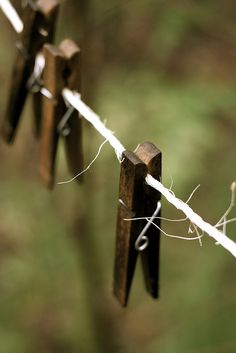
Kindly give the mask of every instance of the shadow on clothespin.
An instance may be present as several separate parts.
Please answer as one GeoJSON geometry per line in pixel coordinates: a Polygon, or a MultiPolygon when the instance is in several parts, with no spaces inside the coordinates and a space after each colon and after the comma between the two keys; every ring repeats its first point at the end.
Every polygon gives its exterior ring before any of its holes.
{"type": "MultiPolygon", "coordinates": [[[[24,28],[19,40],[16,44],[18,51],[14,65],[10,89],[10,93],[5,116],[1,129],[2,135],[6,142],[10,143],[14,142],[17,129],[29,89],[27,84],[29,79],[33,72],[35,60],[37,54],[45,43],[51,42],[53,38],[56,20],[59,7],[59,2],[56,0],[39,0],[35,2],[28,0],[22,14],[23,18],[24,28]]],[[[35,128],[38,135],[40,126],[40,114],[41,104],[38,96],[35,103],[35,128]]]]}
{"type": "Polygon", "coordinates": [[[55,181],[55,165],[59,136],[64,136],[65,144],[68,166],[69,170],[73,176],[83,169],[82,131],[82,123],[76,111],[70,107],[66,106],[62,96],[62,90],[66,87],[72,90],[80,90],[81,59],[80,54],[80,49],[72,40],[66,39],[60,44],[59,48],[46,44],[43,51],[45,59],[45,67],[43,76],[44,88],[40,91],[44,94],[43,101],[43,113],[40,143],[40,176],[42,181],[47,188],[52,189],[55,181]]]}
{"type": "Polygon", "coordinates": [[[146,287],[150,295],[154,298],[158,298],[159,270],[159,261],[160,231],[152,224],[144,220],[125,220],[129,219],[143,217],[153,217],[152,222],[156,224],[160,227],[160,219],[154,218],[156,216],[160,216],[160,193],[156,191],[146,184],[145,179],[147,173],[151,174],[154,178],[160,180],[161,176],[161,152],[152,144],[147,142],[140,145],[134,153],[126,151],[123,154],[123,161],[121,165],[119,193],[119,202],[117,219],[116,246],[114,276],[114,294],[122,306],[126,306],[127,304],[130,290],[134,273],[138,254],[140,254],[146,287]]]}

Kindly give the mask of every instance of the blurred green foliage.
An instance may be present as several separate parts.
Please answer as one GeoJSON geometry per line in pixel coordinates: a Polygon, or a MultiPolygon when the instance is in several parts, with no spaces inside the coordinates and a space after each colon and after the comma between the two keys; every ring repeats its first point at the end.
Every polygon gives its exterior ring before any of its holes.
{"type": "MultiPolygon", "coordinates": [[[[157,302],[150,299],[145,292],[139,266],[136,272],[128,308],[122,310],[112,295],[112,278],[114,254],[116,213],[119,176],[119,165],[111,148],[106,145],[97,161],[85,176],[83,185],[73,184],[57,187],[50,194],[37,182],[38,144],[32,136],[32,113],[28,103],[14,146],[7,148],[1,140],[0,151],[1,165],[0,184],[0,353],[78,353],[82,352],[151,353],[234,353],[236,345],[235,328],[235,259],[206,236],[201,248],[197,242],[187,242],[163,237],[161,253],[161,297],[157,302]]],[[[235,138],[236,128],[236,27],[235,23],[236,5],[234,1],[183,1],[126,0],[120,1],[68,0],[62,2],[56,43],[68,35],[81,44],[83,55],[83,98],[99,113],[128,149],[132,150],[141,142],[149,140],[163,151],[163,183],[168,186],[174,180],[174,190],[180,198],[186,199],[198,183],[201,187],[190,203],[205,219],[214,223],[220,218],[229,203],[230,197],[229,187],[236,174],[235,138]]],[[[3,118],[8,92],[8,87],[15,52],[14,43],[16,36],[1,13],[1,33],[0,79],[2,83],[0,101],[0,118],[3,118]]],[[[86,165],[92,160],[102,140],[85,122],[83,135],[86,165]]],[[[68,177],[62,143],[58,157],[57,180],[63,180],[68,177]]],[[[188,225],[163,223],[163,228],[171,233],[185,235],[188,225]]],[[[176,218],[180,215],[163,201],[163,216],[176,218]]],[[[236,227],[232,223],[228,228],[228,234],[235,240],[236,227]]],[[[12,1],[20,11],[20,1],[12,1]]]]}

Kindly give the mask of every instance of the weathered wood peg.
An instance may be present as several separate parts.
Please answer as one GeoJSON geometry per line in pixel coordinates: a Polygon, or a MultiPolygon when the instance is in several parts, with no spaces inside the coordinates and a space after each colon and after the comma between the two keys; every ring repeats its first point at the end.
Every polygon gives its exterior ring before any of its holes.
{"type": "MultiPolygon", "coordinates": [[[[160,218],[154,218],[153,223],[157,225],[157,227],[151,223],[145,234],[148,240],[148,246],[142,251],[140,253],[146,289],[153,298],[158,298],[159,286],[159,265],[160,243],[160,223],[161,223],[160,218]]],[[[153,144],[146,142],[138,146],[135,154],[146,164],[148,173],[158,180],[161,181],[162,157],[161,153],[153,144]]],[[[161,194],[145,183],[144,184],[144,194],[143,215],[151,217],[157,208],[157,204],[161,199],[161,194]]],[[[142,227],[145,227],[146,220],[142,220],[142,227]]],[[[161,211],[159,211],[157,216],[161,217],[161,211]]]]}
{"type": "Polygon", "coordinates": [[[127,221],[124,219],[129,219],[135,217],[142,217],[143,213],[143,209],[144,195],[142,191],[145,177],[147,173],[146,165],[132,152],[125,151],[123,154],[123,161],[121,165],[119,191],[119,199],[116,234],[116,242],[115,261],[113,291],[115,295],[122,306],[126,306],[128,301],[129,294],[134,274],[138,253],[135,247],[135,243],[138,236],[142,229],[140,221],[127,221]]]}
{"type": "MultiPolygon", "coordinates": [[[[158,211],[159,217],[159,208],[160,195],[149,187],[144,180],[148,172],[155,178],[160,179],[161,171],[161,152],[153,145],[146,142],[138,147],[135,153],[124,151],[121,166],[119,192],[119,202],[117,219],[116,242],[114,277],[114,294],[122,306],[127,306],[129,295],[136,264],[137,256],[141,253],[142,264],[146,286],[148,291],[152,297],[157,298],[158,294],[159,270],[159,252],[160,232],[155,226],[150,224],[147,228],[147,221],[142,219],[131,221],[132,218],[152,217],[154,213],[158,211]],[[139,241],[140,236],[145,227],[148,229],[145,232],[145,237],[139,241]],[[146,242],[142,243],[144,238],[146,242]]],[[[160,226],[160,220],[155,218],[153,222],[160,226]]]]}
{"type": "Polygon", "coordinates": [[[71,40],[67,39],[60,44],[59,48],[46,44],[44,47],[45,67],[43,76],[44,86],[43,109],[43,116],[41,129],[40,146],[40,177],[45,186],[52,190],[55,180],[55,167],[58,142],[60,136],[64,136],[67,159],[69,170],[73,176],[83,169],[82,136],[82,124],[77,112],[66,106],[62,96],[62,92],[65,87],[75,90],[80,89],[80,75],[81,71],[80,54],[80,50],[76,44],[71,40]]]}
{"type": "MultiPolygon", "coordinates": [[[[82,171],[83,167],[83,157],[82,134],[82,119],[78,113],[78,112],[72,109],[69,117],[67,122],[65,118],[65,125],[61,125],[62,133],[64,129],[64,136],[66,155],[69,170],[72,176],[76,175],[78,171],[82,171]]],[[[71,90],[81,92],[81,53],[80,49],[72,40],[66,39],[60,44],[59,48],[63,53],[66,60],[66,69],[64,73],[65,82],[65,86],[71,90]]],[[[64,109],[63,114],[66,118],[66,112],[68,111],[68,107],[64,104],[64,109]]],[[[76,180],[82,181],[82,176],[76,180]]],[[[64,123],[62,120],[61,123],[64,123]]]]}
{"type": "MultiPolygon", "coordinates": [[[[23,18],[24,28],[22,33],[19,37],[19,41],[17,43],[18,52],[15,60],[10,88],[10,93],[4,120],[1,129],[2,135],[6,142],[10,143],[14,142],[16,133],[29,89],[27,85],[29,79],[33,72],[36,55],[41,49],[44,44],[52,41],[54,33],[56,20],[59,7],[59,2],[56,0],[39,0],[34,3],[29,1],[22,14],[23,18]]],[[[39,120],[39,114],[35,117],[39,120]]]]}

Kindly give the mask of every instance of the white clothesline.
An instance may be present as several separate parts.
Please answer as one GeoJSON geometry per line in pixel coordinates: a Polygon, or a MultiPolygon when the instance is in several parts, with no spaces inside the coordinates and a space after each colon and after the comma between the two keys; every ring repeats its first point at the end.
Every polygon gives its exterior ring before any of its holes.
{"type": "MultiPolygon", "coordinates": [[[[227,250],[236,258],[236,243],[215,227],[205,221],[189,207],[190,206],[181,200],[175,197],[173,193],[162,185],[160,182],[148,174],[145,179],[148,185],[159,191],[167,200],[170,203],[178,209],[182,211],[190,221],[192,223],[204,232],[206,232],[210,237],[214,238],[217,242],[219,244],[227,250]]],[[[125,151],[125,147],[121,143],[114,135],[115,134],[103,124],[99,116],[88,107],[81,99],[80,94],[65,88],[62,93],[65,100],[79,112],[85,119],[91,123],[94,127],[110,144],[113,148],[119,160],[121,161],[123,152],[125,151]]],[[[16,12],[14,8],[8,0],[0,0],[0,6],[7,17],[12,24],[17,33],[23,32],[23,24],[16,12]]],[[[35,71],[36,78],[42,71],[44,65],[41,54],[36,58],[35,71]],[[37,65],[37,60],[42,60],[38,63],[37,65]],[[37,68],[41,68],[39,70],[37,73],[37,68]]]]}
{"type": "Polygon", "coordinates": [[[0,7],[5,15],[11,23],[13,27],[17,33],[21,33],[23,30],[23,23],[16,11],[9,0],[0,0],[0,7]]]}
{"type": "Polygon", "coordinates": [[[101,120],[99,116],[81,100],[81,98],[80,94],[76,92],[72,92],[72,91],[66,88],[65,88],[62,93],[63,96],[65,100],[77,110],[86,120],[90,122],[99,133],[108,141],[115,151],[118,159],[121,161],[123,152],[126,150],[119,140],[115,137],[113,132],[107,128],[101,120]]]}

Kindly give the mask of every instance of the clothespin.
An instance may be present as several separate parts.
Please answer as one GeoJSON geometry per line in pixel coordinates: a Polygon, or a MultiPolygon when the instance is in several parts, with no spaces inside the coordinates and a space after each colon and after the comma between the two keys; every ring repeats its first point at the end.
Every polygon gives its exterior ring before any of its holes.
{"type": "MultiPolygon", "coordinates": [[[[146,289],[153,298],[158,298],[159,270],[159,259],[160,237],[160,231],[152,223],[145,234],[148,240],[148,246],[144,250],[140,252],[145,281],[146,285],[146,289]]],[[[152,144],[147,142],[140,145],[135,152],[138,157],[145,163],[147,167],[148,173],[161,182],[162,164],[162,156],[160,151],[152,144]]],[[[143,214],[144,216],[149,215],[150,218],[158,208],[158,212],[157,216],[160,217],[161,215],[161,210],[158,206],[158,201],[160,203],[161,198],[161,194],[145,183],[144,184],[144,201],[143,214]]],[[[160,218],[157,218],[152,221],[160,228],[160,218]]],[[[143,223],[142,227],[145,227],[146,219],[141,222],[143,223]]]]}
{"type": "Polygon", "coordinates": [[[71,107],[67,107],[62,96],[62,90],[66,87],[72,90],[80,90],[80,79],[81,67],[80,48],[71,40],[67,39],[60,44],[59,48],[46,44],[43,51],[45,59],[45,67],[43,77],[44,87],[43,108],[43,116],[41,133],[40,164],[40,175],[43,182],[49,189],[53,188],[55,177],[55,165],[58,142],[60,135],[64,136],[68,167],[73,176],[83,169],[82,136],[82,122],[77,113],[71,107]]]}
{"type": "MultiPolygon", "coordinates": [[[[25,103],[28,92],[27,83],[33,71],[36,55],[41,49],[44,43],[51,42],[53,38],[56,20],[59,7],[59,2],[56,0],[37,0],[36,2],[28,1],[23,13],[23,18],[24,28],[17,44],[18,51],[14,66],[10,90],[10,94],[4,121],[1,129],[3,137],[8,143],[12,143],[14,140],[22,111],[25,103]]],[[[40,108],[37,103],[37,109],[40,108]]],[[[37,115],[37,119],[39,119],[39,115],[37,115]]],[[[37,124],[39,126],[38,121],[37,124]]]]}
{"type": "MultiPolygon", "coordinates": [[[[158,211],[158,217],[160,214],[157,205],[160,205],[160,194],[146,184],[145,179],[147,172],[160,181],[161,173],[161,152],[152,144],[147,142],[140,145],[134,153],[126,151],[123,154],[123,161],[121,165],[119,193],[119,201],[117,221],[115,262],[114,277],[114,293],[121,305],[126,306],[127,304],[137,259],[138,254],[140,254],[146,287],[150,295],[154,298],[158,298],[159,268],[160,231],[152,224],[148,224],[146,220],[125,220],[127,219],[147,217],[151,218],[156,211],[158,211]],[[145,227],[147,228],[143,237],[139,239],[145,227]]],[[[160,220],[155,218],[151,221],[160,227],[160,220]]]]}

